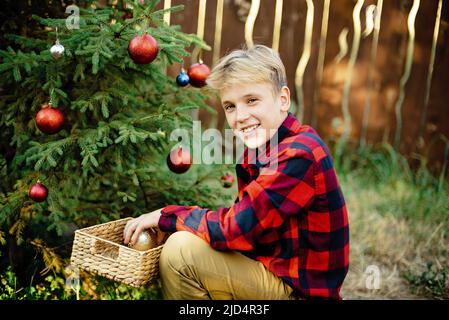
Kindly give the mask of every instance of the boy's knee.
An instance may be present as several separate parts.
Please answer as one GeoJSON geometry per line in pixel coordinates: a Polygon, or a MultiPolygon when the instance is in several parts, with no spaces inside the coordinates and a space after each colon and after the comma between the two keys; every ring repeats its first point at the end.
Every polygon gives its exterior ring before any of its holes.
{"type": "Polygon", "coordinates": [[[200,251],[200,246],[209,246],[205,241],[193,234],[187,231],[179,231],[174,233],[169,237],[165,243],[161,253],[159,262],[161,271],[168,267],[172,269],[178,270],[182,267],[188,265],[192,265],[195,260],[194,255],[200,251]]]}
{"type": "Polygon", "coordinates": [[[159,261],[159,268],[162,287],[162,292],[164,299],[208,299],[208,294],[201,286],[198,282],[197,265],[201,265],[203,259],[209,256],[207,250],[212,250],[208,243],[192,233],[185,231],[179,231],[170,235],[166,241],[162,250],[159,261]]]}

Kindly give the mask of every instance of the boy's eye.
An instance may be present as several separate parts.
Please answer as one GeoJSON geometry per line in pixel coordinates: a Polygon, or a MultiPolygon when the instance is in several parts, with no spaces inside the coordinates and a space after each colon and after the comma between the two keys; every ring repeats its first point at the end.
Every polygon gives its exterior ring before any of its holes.
{"type": "Polygon", "coordinates": [[[254,98],[250,98],[249,100],[248,98],[248,104],[253,104],[259,99],[254,98]]]}
{"type": "Polygon", "coordinates": [[[232,110],[234,107],[234,105],[225,105],[224,107],[225,111],[232,111],[232,110]]]}

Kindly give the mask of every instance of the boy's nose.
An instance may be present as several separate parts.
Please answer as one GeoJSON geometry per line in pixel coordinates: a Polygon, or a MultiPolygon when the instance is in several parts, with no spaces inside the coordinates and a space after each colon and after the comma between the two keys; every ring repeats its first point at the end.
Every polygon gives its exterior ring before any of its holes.
{"type": "Polygon", "coordinates": [[[245,122],[249,117],[250,119],[250,114],[245,107],[237,106],[236,109],[236,120],[239,122],[245,122]]]}

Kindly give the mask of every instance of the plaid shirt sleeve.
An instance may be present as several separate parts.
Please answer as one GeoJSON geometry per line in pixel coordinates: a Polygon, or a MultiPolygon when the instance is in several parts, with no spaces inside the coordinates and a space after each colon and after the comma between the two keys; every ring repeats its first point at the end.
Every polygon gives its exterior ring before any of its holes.
{"type": "Polygon", "coordinates": [[[298,157],[293,158],[292,150],[286,150],[284,154],[279,156],[277,170],[267,169],[262,169],[258,177],[246,186],[240,194],[239,201],[229,208],[220,208],[214,211],[196,206],[182,206],[170,205],[164,208],[159,223],[161,230],[170,232],[184,230],[189,231],[206,240],[213,248],[223,251],[227,250],[250,251],[254,249],[262,233],[278,228],[284,221],[285,216],[294,214],[309,204],[314,194],[314,169],[313,162],[308,154],[295,152],[298,157]],[[275,194],[285,194],[285,199],[280,203],[275,194]]]}

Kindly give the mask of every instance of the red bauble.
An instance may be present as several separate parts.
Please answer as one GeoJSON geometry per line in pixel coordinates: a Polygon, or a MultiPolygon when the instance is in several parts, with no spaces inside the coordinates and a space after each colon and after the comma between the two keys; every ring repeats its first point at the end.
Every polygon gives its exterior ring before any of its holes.
{"type": "Polygon", "coordinates": [[[206,85],[206,80],[210,73],[210,69],[206,64],[200,63],[195,63],[189,67],[188,72],[187,72],[190,79],[190,81],[189,79],[191,85],[198,88],[202,87],[206,85]]]}
{"type": "Polygon", "coordinates": [[[234,182],[234,178],[230,173],[226,173],[225,175],[221,177],[222,184],[224,188],[228,188],[232,187],[232,186],[234,182]]]}
{"type": "Polygon", "coordinates": [[[167,157],[167,164],[170,170],[175,173],[180,174],[185,173],[191,167],[192,163],[192,158],[189,151],[187,149],[180,147],[179,147],[172,150],[167,157]]]}
{"type": "Polygon", "coordinates": [[[36,123],[39,129],[43,132],[48,134],[52,134],[56,133],[60,131],[64,122],[64,115],[59,109],[51,107],[51,105],[45,104],[37,114],[36,117],[36,123]]]}
{"type": "Polygon", "coordinates": [[[148,64],[152,62],[156,57],[159,51],[157,42],[152,36],[148,34],[144,34],[143,36],[135,36],[130,42],[128,48],[128,52],[132,60],[137,64],[148,64]]]}
{"type": "Polygon", "coordinates": [[[36,202],[41,202],[45,201],[48,195],[48,189],[42,183],[38,182],[37,183],[33,185],[30,189],[28,194],[30,198],[36,202]]]}

